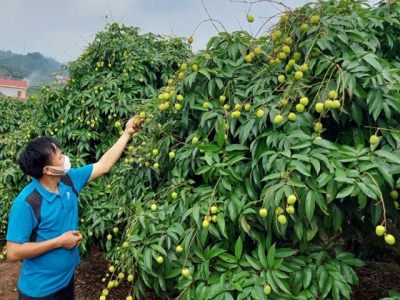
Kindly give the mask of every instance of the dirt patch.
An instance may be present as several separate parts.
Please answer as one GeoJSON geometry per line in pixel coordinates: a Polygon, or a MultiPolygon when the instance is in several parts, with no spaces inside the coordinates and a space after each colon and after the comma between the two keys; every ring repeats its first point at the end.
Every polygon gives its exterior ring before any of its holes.
{"type": "Polygon", "coordinates": [[[20,272],[21,264],[20,262],[11,263],[6,261],[0,261],[0,299],[5,300],[13,300],[17,299],[18,294],[17,293],[18,280],[20,272]]]}
{"type": "MultiPolygon", "coordinates": [[[[103,252],[96,247],[93,246],[90,257],[86,259],[82,259],[82,263],[76,268],[75,277],[76,300],[98,300],[101,295],[103,290],[106,286],[106,283],[101,282],[108,269],[109,265],[108,261],[102,258],[103,252]]],[[[107,298],[107,300],[118,300],[127,299],[125,298],[133,292],[132,284],[123,279],[121,284],[116,288],[111,289],[107,298]]],[[[155,300],[161,300],[167,298],[161,298],[156,294],[149,291],[144,299],[155,300]]]]}
{"type": "MultiPolygon", "coordinates": [[[[351,299],[358,300],[375,300],[384,298],[388,296],[388,291],[393,290],[400,291],[400,274],[391,274],[387,272],[382,272],[371,269],[367,267],[363,267],[355,269],[359,279],[359,285],[353,288],[352,296],[351,299]]],[[[393,262],[394,264],[397,262],[393,262]]]]}

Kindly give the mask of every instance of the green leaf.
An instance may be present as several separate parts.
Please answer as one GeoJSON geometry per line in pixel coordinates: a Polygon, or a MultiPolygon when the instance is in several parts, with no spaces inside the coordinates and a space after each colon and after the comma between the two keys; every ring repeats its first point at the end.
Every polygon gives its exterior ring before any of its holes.
{"type": "Polygon", "coordinates": [[[248,178],[245,178],[245,184],[247,192],[250,198],[250,199],[254,201],[259,199],[258,196],[258,195],[252,185],[252,184],[248,178]]]}
{"type": "Polygon", "coordinates": [[[253,128],[255,123],[255,119],[249,119],[242,125],[238,131],[240,132],[239,134],[240,142],[244,144],[249,137],[252,132],[252,128],[253,128]]]}
{"type": "Polygon", "coordinates": [[[265,256],[265,249],[262,243],[261,242],[258,246],[258,257],[261,264],[264,269],[266,269],[268,266],[267,260],[265,256]]]}
{"type": "Polygon", "coordinates": [[[320,192],[315,191],[311,191],[313,195],[312,196],[315,200],[320,208],[325,214],[327,210],[327,204],[324,197],[323,196],[320,192]]]}
{"type": "Polygon", "coordinates": [[[207,165],[203,166],[197,169],[195,173],[197,175],[199,175],[205,173],[211,169],[211,167],[207,165]]]}
{"type": "Polygon", "coordinates": [[[292,295],[290,288],[288,283],[277,276],[277,271],[272,271],[271,273],[276,283],[282,291],[289,295],[292,295]]]}
{"type": "Polygon", "coordinates": [[[320,251],[317,256],[315,260],[315,266],[318,267],[320,266],[323,261],[326,257],[327,256],[327,252],[325,251],[320,251]]]}
{"type": "Polygon", "coordinates": [[[219,259],[220,258],[225,261],[229,263],[233,263],[237,262],[237,259],[232,255],[228,253],[224,252],[219,255],[219,259]]]}
{"type": "Polygon", "coordinates": [[[166,270],[165,279],[169,279],[177,277],[181,275],[182,269],[171,269],[167,272],[166,270]]]}
{"type": "Polygon", "coordinates": [[[326,171],[320,175],[317,179],[318,183],[318,185],[320,188],[324,187],[327,183],[331,181],[331,180],[334,175],[326,171]]]}
{"type": "Polygon", "coordinates": [[[219,151],[222,149],[218,146],[209,144],[201,144],[203,145],[198,145],[197,148],[198,148],[205,151],[209,151],[214,152],[219,151]]]}
{"type": "MultiPolygon", "coordinates": [[[[368,197],[376,200],[378,196],[376,194],[373,189],[372,189],[366,184],[362,182],[356,182],[357,185],[364,194],[368,197]]],[[[375,188],[375,186],[372,187],[375,188]]],[[[365,207],[365,202],[364,205],[365,207]]],[[[365,198],[366,200],[366,197],[365,198]]]]}
{"type": "Polygon", "coordinates": [[[346,282],[346,281],[342,274],[337,271],[329,271],[331,270],[328,271],[330,275],[335,281],[346,282]]]}
{"type": "Polygon", "coordinates": [[[315,76],[317,76],[322,73],[322,72],[327,70],[327,68],[331,63],[331,62],[327,60],[319,64],[318,65],[315,71],[315,76]]]}
{"type": "Polygon", "coordinates": [[[252,257],[246,254],[245,253],[245,257],[246,259],[253,268],[259,271],[263,268],[262,267],[259,261],[252,257]]]}
{"type": "Polygon", "coordinates": [[[248,151],[249,149],[248,147],[240,144],[230,144],[232,145],[228,145],[225,149],[226,152],[243,151],[248,151]]]}
{"type": "Polygon", "coordinates": [[[145,252],[144,256],[144,260],[146,268],[150,271],[152,271],[152,261],[153,263],[152,251],[150,249],[146,249],[145,252]]]}
{"type": "Polygon", "coordinates": [[[220,122],[219,126],[217,128],[217,139],[218,147],[221,149],[225,141],[226,128],[225,127],[225,122],[220,122]]]}
{"type": "Polygon", "coordinates": [[[332,216],[333,222],[333,227],[335,231],[337,231],[341,228],[342,222],[342,214],[340,210],[336,205],[332,204],[331,203],[330,212],[332,216]]]}
{"type": "Polygon", "coordinates": [[[220,230],[223,235],[227,240],[228,238],[228,236],[226,231],[226,227],[224,215],[223,213],[219,213],[217,216],[217,223],[220,230]]]}
{"type": "Polygon", "coordinates": [[[210,80],[210,75],[206,70],[202,69],[201,68],[198,72],[202,74],[206,77],[207,77],[208,80],[210,80]]]}
{"type": "Polygon", "coordinates": [[[268,250],[267,259],[269,268],[273,268],[274,264],[275,256],[275,244],[273,244],[268,250]]]}
{"type": "Polygon", "coordinates": [[[353,192],[355,187],[354,185],[349,185],[351,186],[348,186],[343,189],[337,194],[336,198],[344,198],[348,196],[353,192]]]}
{"type": "Polygon", "coordinates": [[[305,209],[306,215],[309,221],[310,223],[314,215],[315,205],[315,200],[314,200],[312,191],[309,191],[306,196],[305,203],[305,209]]]}
{"type": "Polygon", "coordinates": [[[221,182],[225,189],[230,191],[231,189],[232,191],[232,187],[230,183],[227,179],[223,177],[221,180],[221,182]]]}
{"type": "Polygon", "coordinates": [[[350,299],[350,297],[351,289],[349,285],[341,281],[335,280],[333,280],[332,284],[333,288],[337,289],[346,299],[350,299]]]}
{"type": "Polygon", "coordinates": [[[298,251],[298,250],[287,248],[279,248],[275,250],[275,258],[284,258],[289,257],[295,255],[298,251]]]}
{"type": "Polygon", "coordinates": [[[198,72],[192,72],[189,76],[185,77],[184,82],[187,83],[188,87],[189,86],[190,88],[196,79],[198,72]]]}
{"type": "Polygon", "coordinates": [[[327,149],[337,151],[338,149],[337,145],[327,140],[323,139],[314,139],[313,142],[313,144],[320,146],[327,149]]]}
{"type": "Polygon", "coordinates": [[[241,258],[243,249],[243,243],[241,238],[240,235],[235,244],[235,252],[234,250],[235,256],[238,260],[239,259],[241,258]]]}
{"type": "Polygon", "coordinates": [[[391,162],[395,163],[400,165],[400,157],[387,151],[381,150],[377,150],[373,153],[382,158],[383,158],[388,161],[391,162]]]}
{"type": "Polygon", "coordinates": [[[149,245],[151,246],[151,248],[164,255],[165,257],[167,254],[164,248],[158,245],[153,244],[149,245]]]}
{"type": "Polygon", "coordinates": [[[246,218],[243,215],[241,218],[241,225],[243,230],[247,233],[249,233],[249,230],[250,226],[247,222],[246,218]]]}
{"type": "Polygon", "coordinates": [[[360,209],[364,209],[367,203],[367,197],[364,193],[360,193],[356,196],[358,196],[358,202],[360,209]]]}
{"type": "Polygon", "coordinates": [[[306,176],[311,176],[311,174],[309,168],[305,166],[302,162],[294,160],[292,160],[291,163],[290,167],[293,169],[297,170],[297,171],[306,176]]]}
{"type": "Polygon", "coordinates": [[[322,272],[318,282],[319,288],[321,292],[321,299],[326,299],[326,298],[330,292],[332,287],[332,278],[329,274],[329,273],[325,271],[326,272],[322,272]]]}
{"type": "Polygon", "coordinates": [[[354,258],[352,259],[350,259],[342,260],[342,262],[348,265],[351,265],[357,267],[361,267],[365,265],[366,264],[362,261],[358,259],[354,258]]]}
{"type": "Polygon", "coordinates": [[[309,286],[311,282],[312,278],[312,271],[309,267],[305,267],[303,270],[302,275],[303,285],[304,289],[307,289],[309,286]]]}
{"type": "Polygon", "coordinates": [[[346,280],[349,284],[353,284],[353,275],[351,271],[351,269],[348,265],[341,262],[340,264],[341,272],[346,280]]]}
{"type": "Polygon", "coordinates": [[[375,54],[371,53],[368,53],[361,58],[364,60],[376,69],[378,73],[382,72],[382,67],[380,63],[378,62],[377,57],[375,54]]]}
{"type": "Polygon", "coordinates": [[[195,203],[192,208],[192,213],[194,221],[195,220],[199,220],[200,218],[200,208],[198,204],[199,203],[195,203]]]}

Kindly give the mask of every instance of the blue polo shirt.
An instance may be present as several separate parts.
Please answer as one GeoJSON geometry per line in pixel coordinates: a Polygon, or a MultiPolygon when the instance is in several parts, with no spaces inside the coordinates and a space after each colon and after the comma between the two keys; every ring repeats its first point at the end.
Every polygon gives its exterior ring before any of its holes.
{"type": "MultiPolygon", "coordinates": [[[[59,181],[59,195],[51,192],[42,187],[37,179],[33,178],[30,184],[25,187],[13,202],[11,209],[6,239],[15,243],[40,242],[58,237],[65,232],[78,229],[78,199],[71,186],[59,181]]],[[[18,287],[23,294],[33,297],[44,297],[52,294],[67,286],[73,275],[75,268],[80,262],[78,247],[72,249],[58,248],[33,258],[24,260],[22,266],[18,287]]],[[[69,170],[68,175],[77,193],[88,183],[94,165],[88,165],[81,168],[69,170]]]]}

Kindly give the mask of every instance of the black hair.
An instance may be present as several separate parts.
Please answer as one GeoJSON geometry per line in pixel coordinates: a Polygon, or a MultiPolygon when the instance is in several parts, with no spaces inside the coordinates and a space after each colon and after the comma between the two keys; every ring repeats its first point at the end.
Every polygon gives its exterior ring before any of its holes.
{"type": "Polygon", "coordinates": [[[43,175],[43,168],[51,163],[50,158],[52,154],[56,153],[56,150],[61,148],[60,142],[54,138],[48,136],[44,136],[33,140],[29,142],[25,149],[21,153],[19,159],[19,164],[21,169],[24,173],[33,177],[39,180],[43,175]]]}

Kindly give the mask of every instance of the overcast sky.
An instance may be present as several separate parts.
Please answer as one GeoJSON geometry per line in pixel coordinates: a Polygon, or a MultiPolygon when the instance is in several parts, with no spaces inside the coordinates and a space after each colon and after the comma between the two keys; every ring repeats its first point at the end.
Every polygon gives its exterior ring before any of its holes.
{"type": "MultiPolygon", "coordinates": [[[[209,18],[201,0],[52,0],[0,0],[0,50],[10,50],[15,53],[24,54],[31,52],[39,52],[46,56],[54,58],[62,63],[77,59],[88,44],[92,42],[95,34],[99,31],[103,31],[107,21],[115,21],[129,26],[140,27],[141,33],[152,32],[157,34],[168,35],[173,34],[177,36],[188,37],[202,21],[209,18]],[[109,16],[107,20],[103,18],[109,16]]],[[[282,11],[283,7],[264,2],[251,5],[242,0],[203,0],[204,4],[212,18],[221,22],[228,32],[241,29],[257,31],[266,19],[282,11]],[[254,23],[250,24],[245,20],[248,9],[255,18],[254,23]]],[[[209,21],[201,24],[195,33],[193,46],[194,50],[204,49],[209,38],[218,33],[209,21]]],[[[292,8],[302,6],[311,0],[279,0],[285,5],[292,8]]],[[[379,0],[371,0],[372,4],[379,0]]],[[[224,30],[219,26],[218,31],[224,30]]],[[[250,2],[255,0],[246,0],[250,2]]]]}

